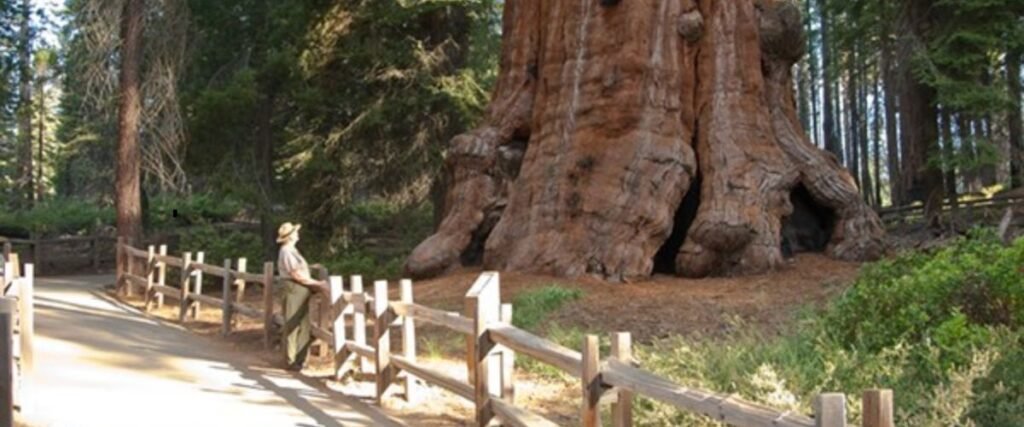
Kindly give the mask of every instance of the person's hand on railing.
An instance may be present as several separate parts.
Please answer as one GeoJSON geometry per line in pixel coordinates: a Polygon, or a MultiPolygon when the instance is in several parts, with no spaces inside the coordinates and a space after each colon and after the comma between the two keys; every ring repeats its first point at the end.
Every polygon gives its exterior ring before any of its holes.
{"type": "Polygon", "coordinates": [[[329,293],[329,286],[326,281],[316,280],[311,278],[308,271],[304,270],[296,270],[291,273],[291,279],[298,284],[306,287],[315,292],[320,292],[329,293]]]}
{"type": "Polygon", "coordinates": [[[314,283],[310,285],[307,285],[314,293],[321,292],[325,294],[329,294],[329,285],[327,281],[314,281],[314,283]]]}

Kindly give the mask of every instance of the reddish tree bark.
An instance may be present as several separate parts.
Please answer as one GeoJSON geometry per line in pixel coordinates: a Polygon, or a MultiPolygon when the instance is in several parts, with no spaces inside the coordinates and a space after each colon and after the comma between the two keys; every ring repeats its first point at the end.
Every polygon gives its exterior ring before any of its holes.
{"type": "Polygon", "coordinates": [[[655,255],[664,251],[673,231],[681,235],[681,247],[669,247],[676,273],[691,276],[756,272],[775,268],[783,262],[783,224],[793,212],[792,194],[809,194],[811,215],[827,217],[821,249],[842,259],[868,259],[880,255],[882,232],[879,220],[861,199],[852,178],[831,156],[813,146],[802,131],[796,111],[790,70],[805,48],[799,9],[793,3],[774,0],[723,2],[708,0],[641,0],[625,3],[590,0],[522,0],[506,3],[501,70],[491,105],[481,126],[455,138],[446,164],[453,176],[446,198],[445,218],[436,233],[418,246],[406,264],[409,273],[427,277],[481,256],[486,268],[576,276],[587,274],[615,281],[640,279],[653,273],[655,255]]]}
{"type": "Polygon", "coordinates": [[[121,55],[119,121],[116,174],[116,210],[117,234],[130,243],[138,243],[141,237],[141,233],[140,152],[138,138],[141,107],[140,82],[140,71],[142,51],[143,0],[126,0],[122,16],[122,40],[121,55]]]}
{"type": "Polygon", "coordinates": [[[937,95],[935,89],[920,81],[915,72],[914,56],[923,48],[925,41],[924,34],[930,21],[931,0],[910,0],[905,3],[897,29],[901,35],[897,52],[902,84],[899,100],[900,122],[902,126],[901,158],[902,186],[907,192],[908,200],[919,200],[923,202],[926,222],[933,226],[939,226],[943,197],[942,171],[935,162],[927,161],[939,157],[937,114],[935,99],[937,95]]]}

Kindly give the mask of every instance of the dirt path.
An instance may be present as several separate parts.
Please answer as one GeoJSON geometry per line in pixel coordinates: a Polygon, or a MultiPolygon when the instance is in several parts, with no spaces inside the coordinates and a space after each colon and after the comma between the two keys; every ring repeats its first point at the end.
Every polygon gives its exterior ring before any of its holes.
{"type": "Polygon", "coordinates": [[[278,370],[265,368],[253,358],[229,350],[223,343],[193,334],[177,326],[149,318],[105,296],[102,286],[113,281],[111,275],[36,280],[36,371],[32,382],[32,402],[26,420],[31,426],[230,426],[396,426],[400,424],[364,402],[328,390],[316,382],[278,370]]]}

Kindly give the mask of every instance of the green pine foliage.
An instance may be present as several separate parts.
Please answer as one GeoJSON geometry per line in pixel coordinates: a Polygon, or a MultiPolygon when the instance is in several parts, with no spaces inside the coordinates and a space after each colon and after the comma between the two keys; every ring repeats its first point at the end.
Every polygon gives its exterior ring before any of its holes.
{"type": "Polygon", "coordinates": [[[379,1],[371,2],[342,2],[346,9],[336,12],[338,22],[333,27],[322,22],[316,28],[335,28],[329,32],[317,32],[309,47],[300,53],[299,70],[303,83],[297,90],[297,114],[287,127],[282,168],[288,187],[299,189],[292,194],[296,209],[315,222],[328,222],[346,214],[348,204],[377,200],[404,206],[417,204],[429,195],[430,180],[440,172],[441,154],[451,137],[473,125],[487,102],[490,82],[496,69],[497,37],[493,26],[498,12],[491,4],[462,1],[425,1],[415,2],[379,1]]]}

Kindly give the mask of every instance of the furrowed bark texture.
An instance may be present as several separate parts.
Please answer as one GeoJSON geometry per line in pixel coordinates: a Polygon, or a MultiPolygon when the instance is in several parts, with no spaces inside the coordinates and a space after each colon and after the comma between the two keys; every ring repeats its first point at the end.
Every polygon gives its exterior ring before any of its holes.
{"type": "Polygon", "coordinates": [[[795,107],[790,67],[802,55],[803,37],[799,7],[784,1],[640,0],[620,4],[614,0],[519,0],[506,3],[501,71],[492,102],[481,127],[454,138],[446,166],[452,183],[446,196],[445,217],[436,233],[416,248],[405,266],[413,276],[434,276],[462,263],[481,259],[487,268],[575,276],[587,274],[618,282],[650,276],[655,258],[674,230],[686,235],[675,259],[675,273],[691,276],[761,272],[781,265],[786,241],[785,225],[794,211],[790,200],[798,189],[810,195],[809,215],[827,217],[821,250],[843,259],[871,259],[881,254],[882,228],[876,215],[862,202],[852,177],[828,154],[814,147],[803,133],[795,107]],[[681,214],[688,191],[697,205],[695,217],[681,214]]]}
{"type": "Polygon", "coordinates": [[[144,16],[144,0],[128,0],[124,5],[122,20],[122,42],[120,80],[121,96],[119,108],[119,119],[116,172],[116,194],[117,236],[124,237],[127,243],[139,243],[142,234],[141,212],[139,127],[141,110],[140,79],[139,74],[142,55],[142,28],[144,16]]]}

